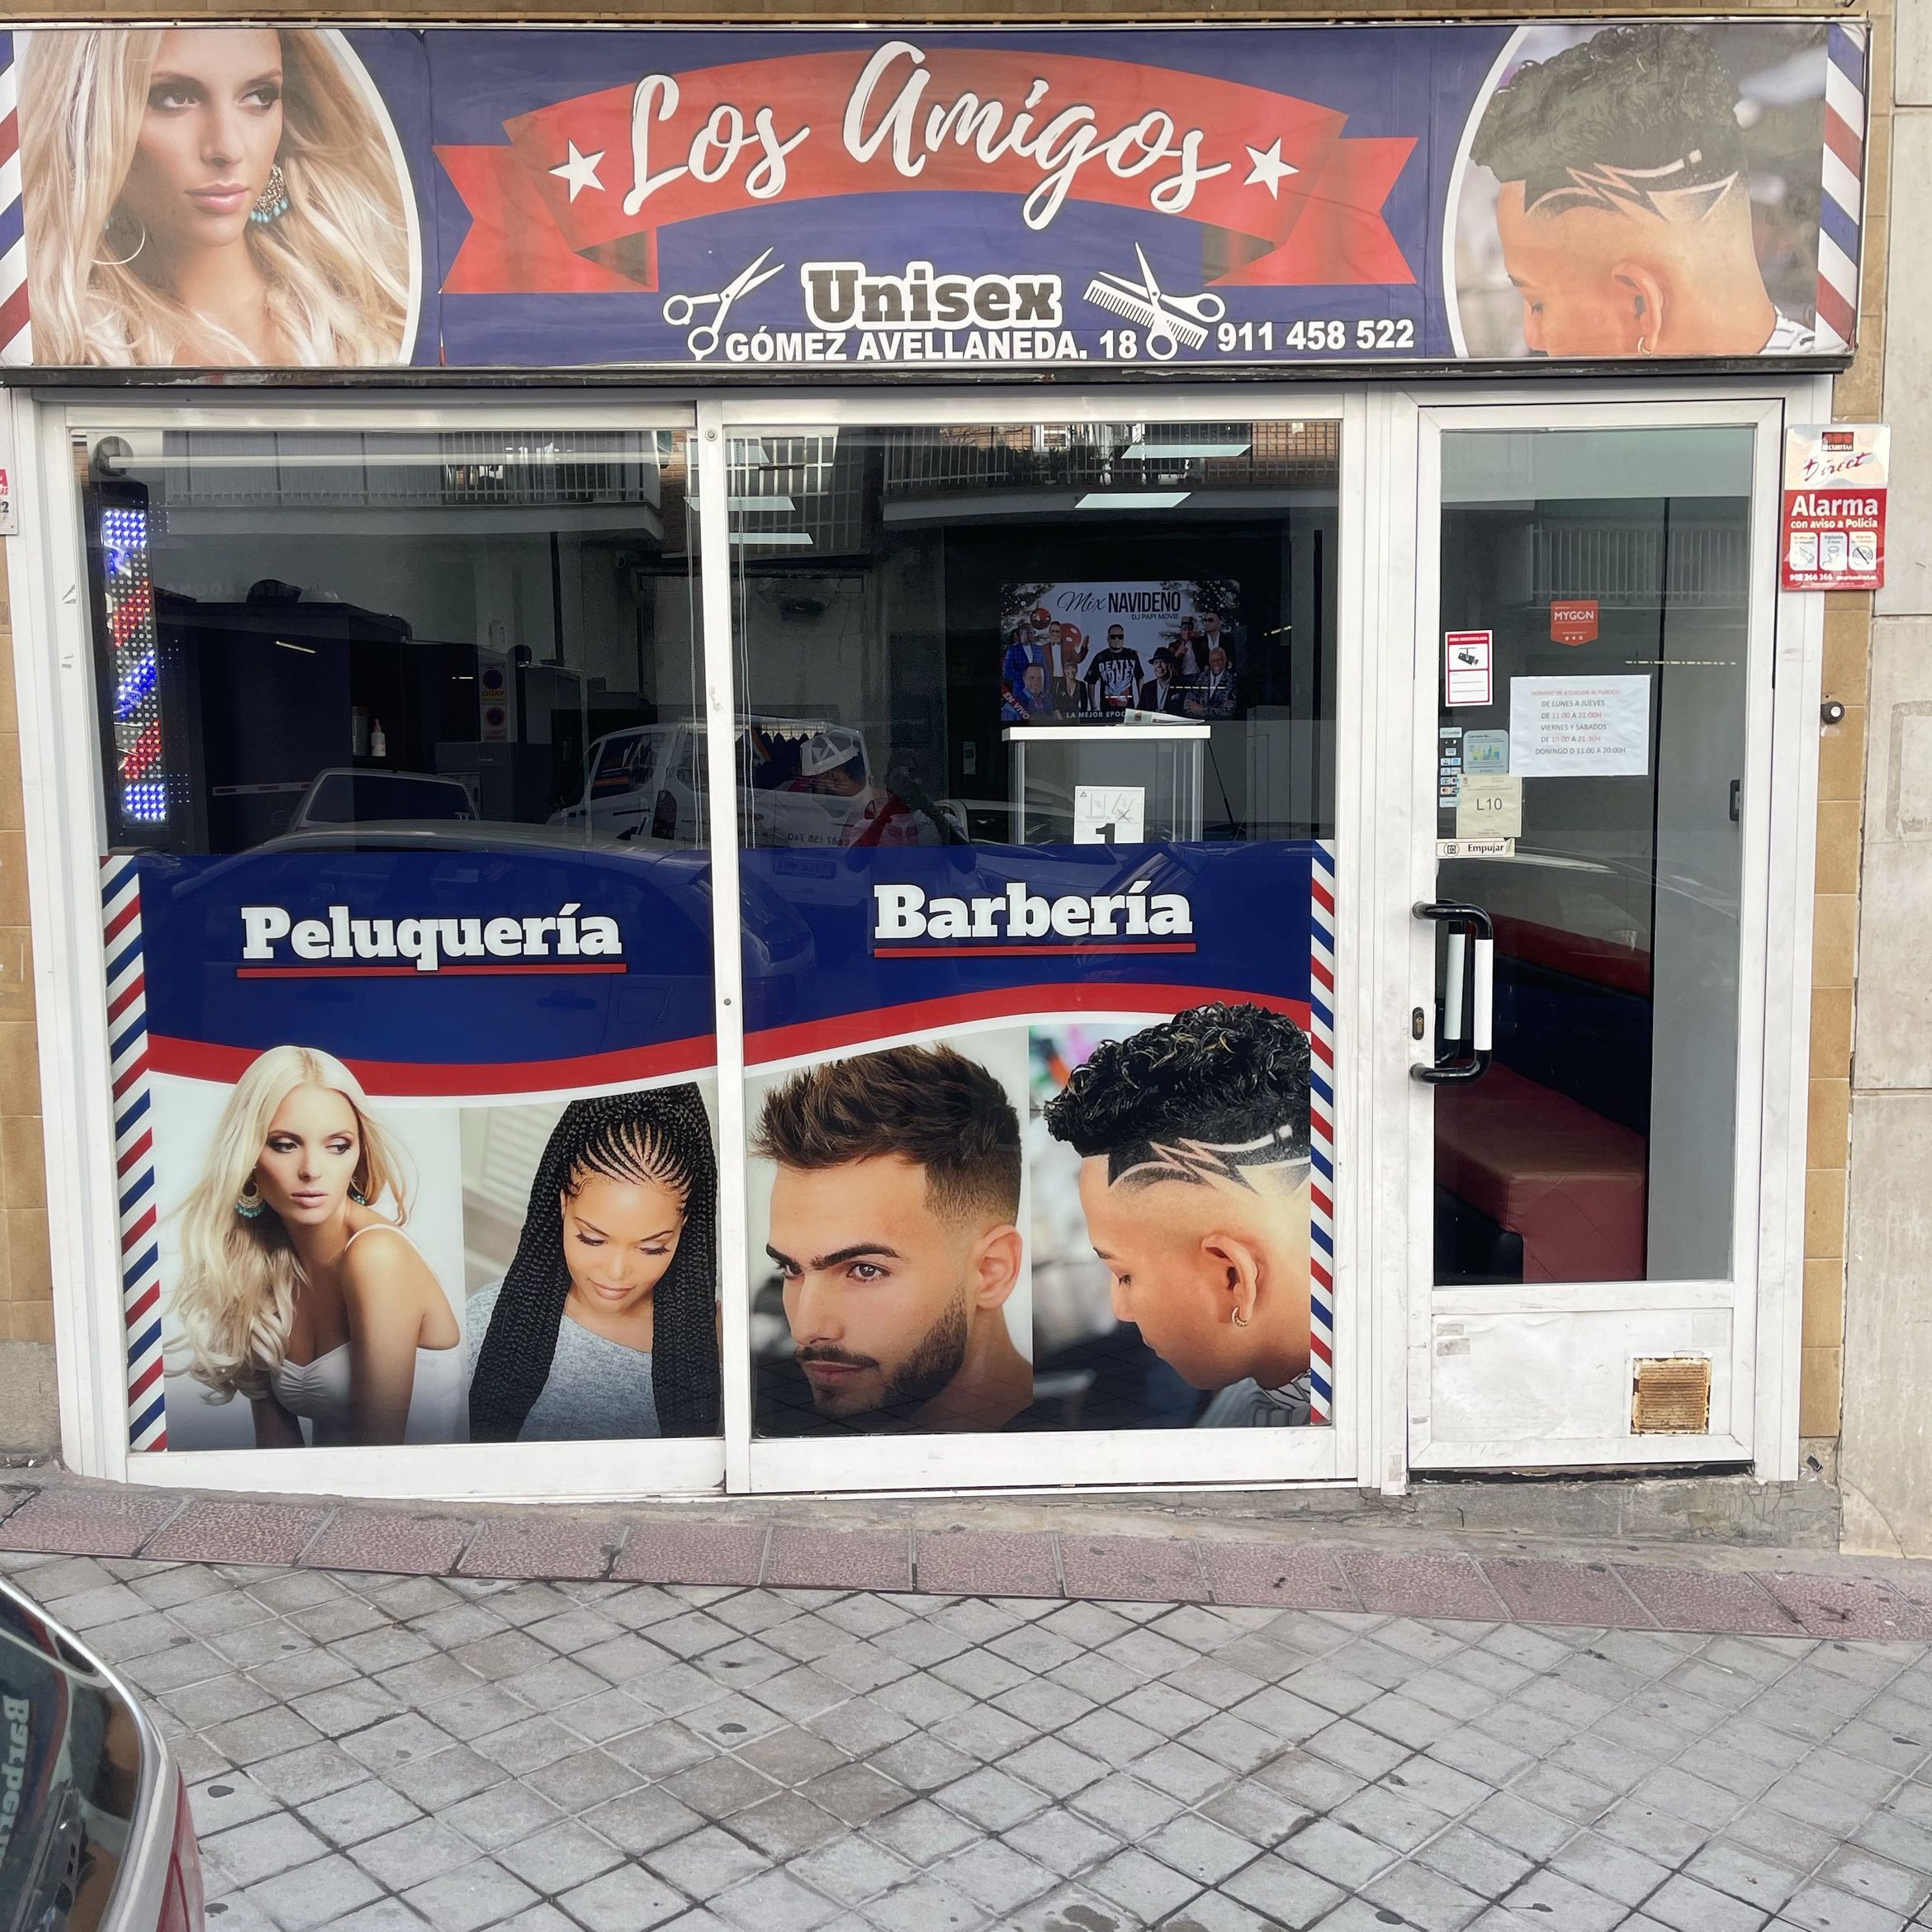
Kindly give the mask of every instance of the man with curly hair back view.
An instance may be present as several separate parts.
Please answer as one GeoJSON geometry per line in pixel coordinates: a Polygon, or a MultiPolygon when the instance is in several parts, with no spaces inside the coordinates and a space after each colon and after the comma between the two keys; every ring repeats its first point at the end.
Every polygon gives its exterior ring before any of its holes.
{"type": "Polygon", "coordinates": [[[1651,23],[1608,27],[1547,60],[1524,64],[1488,105],[1470,152],[1501,183],[1496,219],[1506,268],[1523,301],[1525,341],[1531,353],[1561,357],[1735,356],[1808,352],[1816,346],[1811,331],[1774,308],[1758,262],[1736,86],[1706,35],[1684,26],[1651,23]]]}
{"type": "Polygon", "coordinates": [[[1202,1005],[1095,1051],[1044,1110],[1049,1132],[1083,1156],[1079,1190],[1092,1244],[1113,1275],[1114,1312],[1194,1388],[1218,1391],[1197,1426],[1275,1426],[1309,1422],[1310,1055],[1308,1037],[1289,1017],[1252,1005],[1202,1005]]]}

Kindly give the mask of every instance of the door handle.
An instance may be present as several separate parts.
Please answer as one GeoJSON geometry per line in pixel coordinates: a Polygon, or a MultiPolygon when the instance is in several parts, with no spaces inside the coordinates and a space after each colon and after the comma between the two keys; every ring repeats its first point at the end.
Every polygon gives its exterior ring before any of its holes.
{"type": "Polygon", "coordinates": [[[1447,937],[1442,1042],[1453,1046],[1461,1043],[1466,950],[1470,991],[1470,1030],[1468,1055],[1440,1063],[1410,1065],[1411,1077],[1428,1085],[1468,1082],[1480,1077],[1488,1068],[1492,1054],[1494,994],[1494,930],[1490,916],[1480,907],[1458,902],[1418,902],[1411,907],[1414,918],[1444,926],[1447,937]]]}

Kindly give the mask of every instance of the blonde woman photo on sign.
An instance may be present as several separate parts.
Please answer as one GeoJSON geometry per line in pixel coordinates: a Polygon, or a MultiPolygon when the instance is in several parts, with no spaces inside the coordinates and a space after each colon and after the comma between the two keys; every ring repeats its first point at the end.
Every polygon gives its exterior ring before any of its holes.
{"type": "Polygon", "coordinates": [[[405,356],[410,291],[410,238],[402,182],[384,130],[332,37],[311,29],[107,28],[40,30],[24,37],[18,96],[36,361],[54,366],[278,365],[315,367],[396,363],[405,356]]]}
{"type": "Polygon", "coordinates": [[[327,1053],[286,1044],[261,1054],[241,1077],[225,1107],[203,1173],[181,1209],[181,1276],[171,1313],[188,1352],[190,1371],[219,1404],[241,1395],[251,1402],[258,1447],[300,1447],[305,1419],[315,1446],[337,1447],[461,1440],[464,1380],[459,1325],[444,1289],[404,1229],[409,1194],[399,1157],[352,1072],[327,1053]]]}

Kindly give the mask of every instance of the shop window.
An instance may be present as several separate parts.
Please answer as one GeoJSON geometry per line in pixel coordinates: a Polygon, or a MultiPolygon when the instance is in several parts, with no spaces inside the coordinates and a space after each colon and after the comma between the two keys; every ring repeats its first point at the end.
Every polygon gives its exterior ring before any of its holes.
{"type": "Polygon", "coordinates": [[[215,431],[142,428],[78,442],[99,698],[110,974],[123,1184],[139,1204],[128,1253],[135,1447],[173,1450],[709,1435],[719,1428],[712,943],[688,438],[681,430],[215,431]]]}
{"type": "Polygon", "coordinates": [[[1125,421],[742,433],[728,448],[746,953],[754,1425],[765,1436],[1319,1425],[1332,1416],[1329,1210],[1337,494],[1340,425],[1332,421],[1143,424],[1125,421]]]}

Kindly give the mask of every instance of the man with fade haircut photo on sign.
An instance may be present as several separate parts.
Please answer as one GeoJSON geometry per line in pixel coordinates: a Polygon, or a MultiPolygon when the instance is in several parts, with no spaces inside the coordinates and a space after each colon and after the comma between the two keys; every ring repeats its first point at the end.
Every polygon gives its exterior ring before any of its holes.
{"type": "Polygon", "coordinates": [[[1505,268],[1522,301],[1524,338],[1531,354],[1570,358],[1651,356],[1737,357],[1811,353],[1816,346],[1812,330],[1778,311],[1769,294],[1754,245],[1750,185],[1735,82],[1706,36],[1683,26],[1654,24],[1611,26],[1547,60],[1525,63],[1489,103],[1470,151],[1502,184],[1496,217],[1505,268]]]}
{"type": "Polygon", "coordinates": [[[1252,1005],[1217,1003],[1198,1006],[1122,1039],[1101,1044],[1044,1109],[1049,1130],[1083,1157],[1079,1188],[1091,1242],[1113,1275],[1113,1309],[1189,1385],[1215,1394],[1196,1427],[1305,1425],[1309,1422],[1310,1301],[1310,1050],[1307,1035],[1289,1017],[1252,1005]]]}
{"type": "MultiPolygon", "coordinates": [[[[1023,1163],[1019,1119],[1004,1087],[985,1067],[948,1047],[909,1045],[829,1063],[795,1073],[765,1100],[751,1151],[775,1163],[767,1252],[779,1272],[795,1366],[804,1376],[819,1431],[981,1432],[1001,1429],[1033,1401],[1032,1370],[1009,1334],[1005,1305],[1020,1279],[1024,1243],[1018,1226],[1023,1163]]],[[[760,1386],[759,1425],[774,1433],[795,1429],[775,1377],[760,1386]]]]}

